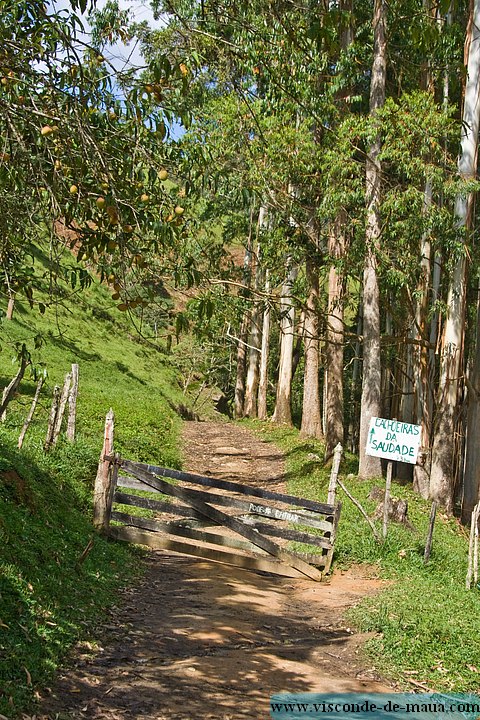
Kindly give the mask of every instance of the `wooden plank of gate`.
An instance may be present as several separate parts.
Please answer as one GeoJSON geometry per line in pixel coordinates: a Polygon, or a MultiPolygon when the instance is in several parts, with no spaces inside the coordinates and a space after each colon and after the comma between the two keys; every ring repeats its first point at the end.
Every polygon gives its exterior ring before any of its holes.
{"type": "Polygon", "coordinates": [[[176,523],[158,521],[115,511],[111,514],[112,519],[123,523],[127,525],[156,532],[162,532],[186,538],[223,546],[250,552],[259,550],[253,544],[248,542],[217,533],[209,532],[205,532],[201,530],[176,523]]]}
{"type": "Polygon", "coordinates": [[[138,507],[151,510],[155,510],[173,515],[177,515],[188,518],[202,518],[203,516],[192,508],[182,505],[177,505],[170,503],[155,500],[135,495],[131,495],[123,493],[117,491],[114,496],[113,501],[119,504],[138,507]]]}
{"type": "Polygon", "coordinates": [[[223,480],[216,479],[157,466],[140,463],[135,463],[136,467],[158,476],[166,477],[194,484],[198,484],[221,489],[265,499],[277,500],[292,505],[296,505],[326,515],[333,515],[335,510],[335,506],[315,501],[279,493],[237,483],[223,480]]]}
{"type": "Polygon", "coordinates": [[[310,565],[259,533],[239,520],[228,515],[196,498],[192,497],[188,489],[172,485],[153,475],[142,467],[128,460],[122,460],[121,465],[126,471],[141,480],[148,485],[155,487],[165,494],[174,496],[186,502],[202,514],[229,528],[249,540],[255,545],[281,560],[313,580],[322,581],[322,573],[310,565]]]}
{"type": "Polygon", "coordinates": [[[266,523],[258,522],[248,516],[240,519],[254,529],[269,536],[282,538],[288,540],[316,546],[329,549],[333,546],[329,538],[321,537],[291,529],[275,527],[266,523]]]}
{"type": "Polygon", "coordinates": [[[110,526],[108,534],[115,539],[148,546],[153,549],[162,549],[184,554],[191,555],[205,559],[237,566],[242,568],[271,573],[293,578],[302,578],[303,574],[289,565],[267,558],[250,557],[229,552],[178,541],[158,534],[127,527],[110,526]]]}
{"type": "MultiPolygon", "coordinates": [[[[192,508],[185,506],[153,500],[144,497],[116,492],[114,496],[114,502],[122,505],[133,506],[163,512],[196,520],[204,517],[192,508]]],[[[256,521],[252,518],[247,516],[237,518],[254,529],[259,531],[267,535],[317,546],[327,549],[332,547],[331,541],[327,538],[321,537],[292,529],[282,528],[256,521]]],[[[215,522],[207,518],[205,521],[208,526],[215,522]]],[[[333,523],[328,524],[328,531],[333,531],[333,523]]],[[[141,483],[145,489],[144,483],[141,483]]]]}
{"type": "MultiPolygon", "coordinates": [[[[292,523],[312,527],[323,530],[330,533],[333,527],[332,522],[315,517],[313,512],[308,514],[303,511],[288,511],[262,504],[254,503],[239,499],[189,488],[191,495],[210,504],[236,508],[245,512],[257,515],[274,520],[286,521],[292,523]]],[[[146,491],[147,490],[161,494],[159,490],[154,489],[150,487],[146,488],[144,482],[121,476],[118,480],[118,486],[146,491]]]]}

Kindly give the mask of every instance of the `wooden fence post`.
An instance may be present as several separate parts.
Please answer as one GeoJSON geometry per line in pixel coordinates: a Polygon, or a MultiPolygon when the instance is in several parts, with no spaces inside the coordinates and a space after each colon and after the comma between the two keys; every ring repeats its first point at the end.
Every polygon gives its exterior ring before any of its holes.
{"type": "Polygon", "coordinates": [[[56,415],[52,438],[52,445],[55,446],[58,440],[61,430],[62,423],[68,398],[71,381],[72,377],[71,373],[67,373],[65,377],[64,383],[59,403],[58,410],[56,415]]]}
{"type": "Polygon", "coordinates": [[[21,358],[21,362],[20,367],[17,373],[6,388],[4,389],[0,406],[0,418],[3,423],[6,419],[6,410],[8,405],[13,398],[25,373],[26,368],[30,364],[30,360],[25,353],[21,358]]]}
{"type": "Polygon", "coordinates": [[[75,439],[76,421],[76,407],[78,391],[79,375],[79,365],[75,363],[72,366],[72,383],[68,399],[69,409],[67,428],[67,440],[73,443],[75,439]]]}
{"type": "Polygon", "coordinates": [[[53,436],[58,409],[59,402],[60,396],[60,387],[56,385],[53,390],[53,396],[49,419],[46,438],[44,446],[46,453],[50,448],[52,444],[53,436]]]}
{"type": "Polygon", "coordinates": [[[472,581],[472,574],[478,581],[478,525],[480,504],[476,504],[472,512],[471,520],[468,561],[468,567],[466,581],[466,588],[467,590],[471,589],[472,581]]]}
{"type": "Polygon", "coordinates": [[[437,501],[432,502],[431,510],[429,527],[424,554],[424,563],[426,564],[429,560],[431,551],[433,535],[434,526],[436,515],[437,505],[437,501]]]}
{"type": "Polygon", "coordinates": [[[334,454],[329,484],[328,493],[327,503],[331,505],[335,505],[336,499],[336,490],[341,459],[342,458],[343,450],[341,443],[338,443],[334,450],[334,454]]]}
{"type": "Polygon", "coordinates": [[[390,497],[392,476],[393,464],[390,460],[387,465],[386,480],[385,495],[384,499],[383,520],[383,526],[382,531],[383,539],[385,540],[387,536],[388,517],[390,502],[390,497]]]}
{"type": "MultiPolygon", "coordinates": [[[[113,473],[111,461],[104,458],[114,455],[114,414],[113,409],[110,409],[106,417],[104,433],[104,441],[102,451],[100,456],[94,489],[94,516],[93,520],[94,526],[98,531],[107,531],[109,522],[111,501],[111,492],[113,484],[113,473]]],[[[113,467],[116,468],[116,462],[113,467]]]]}
{"type": "Polygon", "coordinates": [[[39,398],[40,394],[44,381],[44,376],[41,376],[38,382],[35,394],[28,414],[21,431],[18,442],[18,449],[21,449],[25,436],[34,414],[39,398]]]}

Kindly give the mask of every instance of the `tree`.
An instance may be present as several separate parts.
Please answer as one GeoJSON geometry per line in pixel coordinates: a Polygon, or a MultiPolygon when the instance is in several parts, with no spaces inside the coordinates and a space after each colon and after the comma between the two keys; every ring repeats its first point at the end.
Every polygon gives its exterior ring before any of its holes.
{"type": "MultiPolygon", "coordinates": [[[[34,303],[33,247],[45,233],[50,234],[50,284],[52,295],[58,279],[67,279],[72,286],[88,283],[88,268],[93,268],[104,278],[110,277],[122,310],[140,301],[123,283],[124,271],[141,259],[149,247],[171,247],[181,230],[181,216],[175,213],[177,201],[164,182],[166,164],[172,167],[174,155],[168,161],[163,142],[166,132],[166,114],[151,90],[132,72],[118,73],[105,59],[101,51],[102,27],[97,28],[98,44],[85,44],[79,13],[87,8],[83,0],[72,0],[70,9],[57,11],[36,0],[29,2],[1,1],[0,10],[2,15],[0,72],[1,76],[0,93],[0,195],[2,206],[0,221],[0,279],[10,300],[20,291],[34,303]],[[67,246],[73,250],[79,263],[76,269],[63,262],[62,248],[67,246]]],[[[181,82],[182,72],[165,61],[152,70],[160,84],[181,82]]],[[[110,34],[123,32],[124,14],[120,13],[110,34]]]]}
{"type": "Polygon", "coordinates": [[[458,161],[458,172],[462,182],[455,201],[455,214],[457,221],[460,246],[449,286],[447,302],[447,316],[444,329],[440,367],[440,377],[437,396],[437,412],[430,480],[430,496],[444,506],[449,513],[453,511],[453,474],[459,393],[461,388],[462,364],[464,348],[465,312],[467,285],[467,257],[466,246],[472,226],[474,194],[472,184],[477,174],[477,150],[480,115],[480,105],[478,101],[480,90],[480,1],[473,0],[467,31],[466,46],[467,76],[464,97],[461,136],[461,150],[458,161]]]}
{"type": "Polygon", "coordinates": [[[386,26],[386,5],[384,0],[375,0],[373,17],[374,49],[370,93],[370,113],[373,119],[373,138],[367,154],[366,167],[366,250],[363,280],[363,371],[360,428],[360,456],[359,473],[360,477],[374,477],[382,472],[379,458],[368,456],[365,451],[370,417],[381,415],[380,301],[377,268],[377,255],[382,232],[382,226],[380,214],[381,196],[381,137],[379,129],[375,127],[375,116],[385,101],[387,49],[386,26]]]}

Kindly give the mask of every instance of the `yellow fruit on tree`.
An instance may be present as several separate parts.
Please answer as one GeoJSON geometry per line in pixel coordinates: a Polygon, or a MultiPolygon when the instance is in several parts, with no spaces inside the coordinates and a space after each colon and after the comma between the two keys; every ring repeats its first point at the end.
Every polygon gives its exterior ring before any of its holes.
{"type": "Polygon", "coordinates": [[[109,218],[110,223],[114,225],[118,224],[119,220],[119,218],[118,213],[116,208],[112,206],[108,206],[107,208],[106,206],[106,212],[109,218]]]}
{"type": "Polygon", "coordinates": [[[141,196],[141,201],[145,203],[149,201],[150,200],[150,196],[148,194],[144,193],[141,196]]]}
{"type": "Polygon", "coordinates": [[[104,208],[106,204],[106,200],[105,197],[101,196],[99,196],[96,200],[97,207],[100,209],[102,209],[104,208]]]}
{"type": "Polygon", "coordinates": [[[174,209],[174,213],[178,216],[179,216],[183,215],[185,211],[183,207],[177,205],[174,209]]]}
{"type": "Polygon", "coordinates": [[[78,194],[78,190],[79,190],[77,185],[73,184],[72,184],[69,189],[70,194],[74,195],[78,194]]]}
{"type": "Polygon", "coordinates": [[[168,177],[168,171],[165,169],[161,169],[158,174],[158,176],[161,181],[165,181],[168,177]]]}
{"type": "Polygon", "coordinates": [[[40,130],[42,136],[47,136],[53,133],[54,131],[53,127],[46,125],[41,128],[41,132],[40,130]]]}

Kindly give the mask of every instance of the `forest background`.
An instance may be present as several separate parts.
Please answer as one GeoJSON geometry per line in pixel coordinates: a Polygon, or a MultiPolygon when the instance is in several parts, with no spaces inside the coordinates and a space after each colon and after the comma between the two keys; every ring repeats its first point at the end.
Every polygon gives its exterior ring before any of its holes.
{"type": "MultiPolygon", "coordinates": [[[[418,492],[468,519],[478,498],[480,466],[476,440],[479,407],[478,278],[475,205],[478,126],[479,10],[476,2],[318,3],[268,2],[169,2],[153,4],[160,26],[154,29],[111,1],[98,10],[78,0],[67,10],[36,2],[2,3],[3,26],[0,184],[4,211],[1,220],[1,280],[12,317],[16,297],[22,295],[42,313],[48,305],[65,301],[65,279],[74,297],[96,274],[112,287],[112,301],[129,314],[142,336],[167,348],[192,331],[195,338],[185,355],[185,383],[201,379],[222,389],[236,417],[270,417],[278,423],[298,422],[304,436],[325,437],[327,459],[339,441],[360,454],[359,477],[381,475],[380,459],[365,455],[366,435],[371,416],[394,418],[422,425],[421,459],[413,469],[400,464],[396,473],[411,481],[418,492]],[[126,64],[120,70],[109,61],[107,49],[117,42],[140,44],[144,66],[126,64]],[[81,22],[87,10],[93,34],[87,43],[81,22]],[[41,278],[34,268],[42,252],[48,268],[41,278]],[[39,285],[49,299],[35,295],[39,285]]],[[[16,348],[18,358],[35,365],[33,346],[42,339],[32,331],[32,341],[16,348]]]]}

